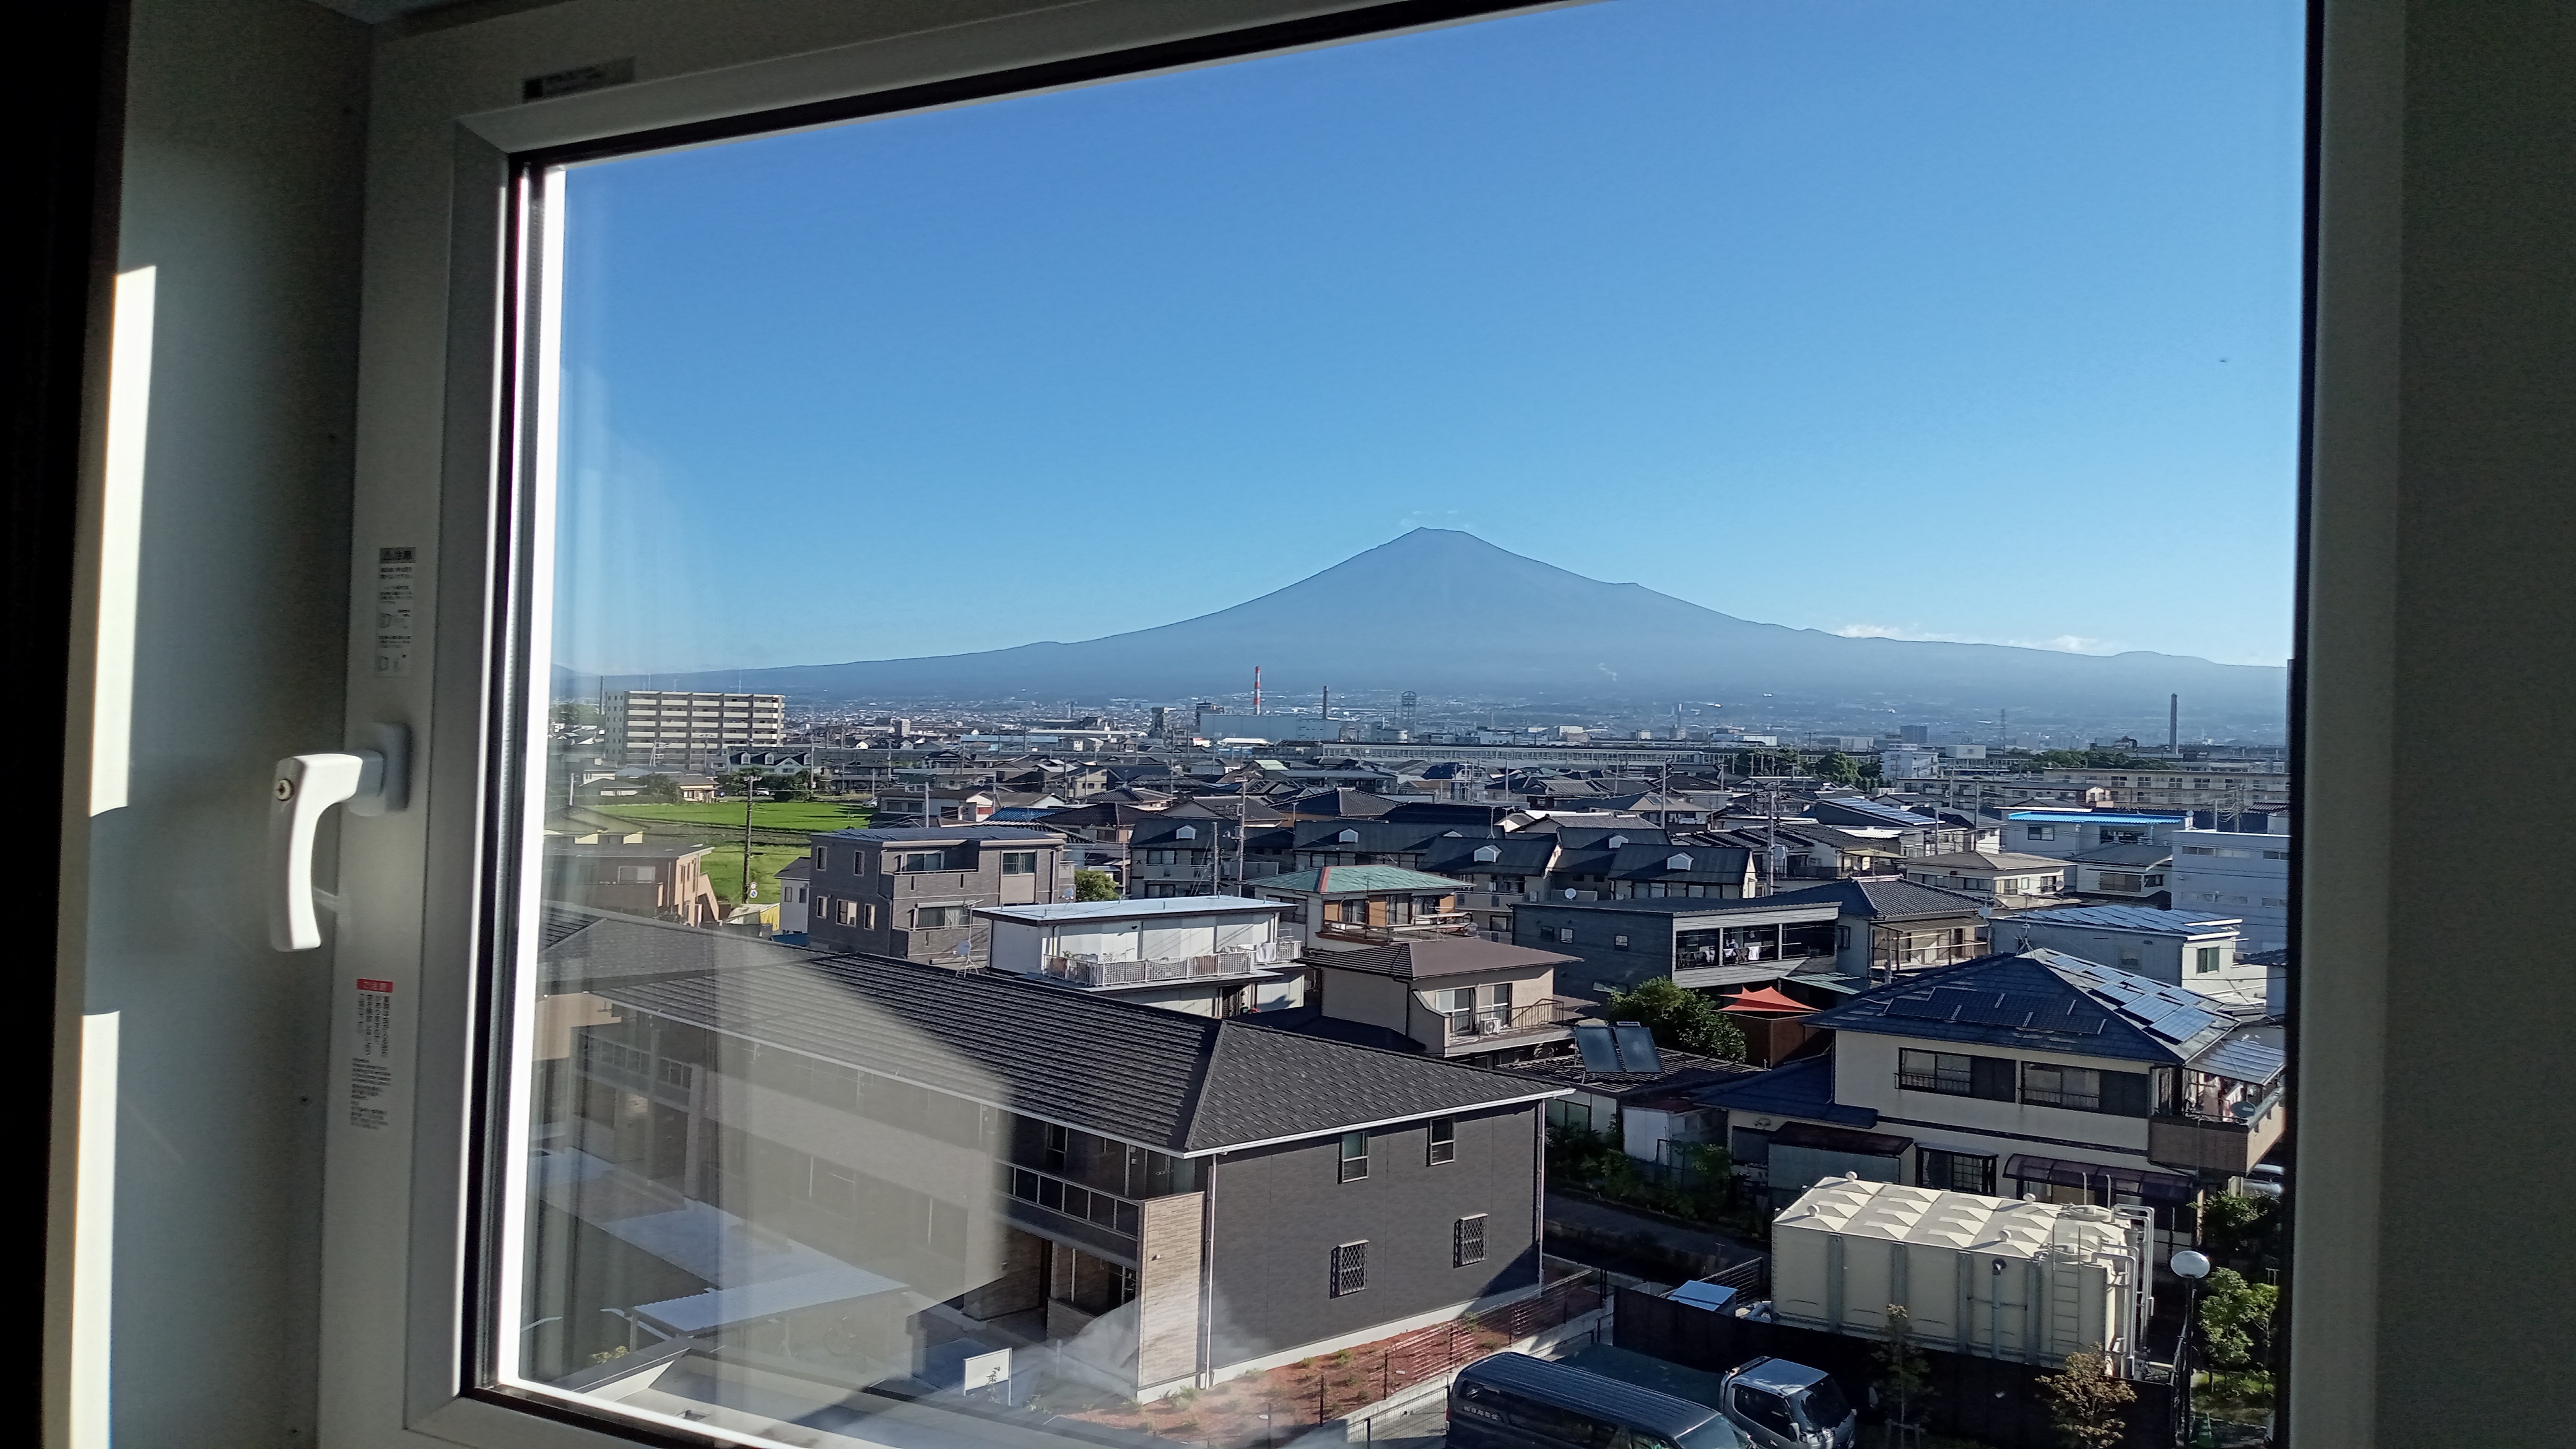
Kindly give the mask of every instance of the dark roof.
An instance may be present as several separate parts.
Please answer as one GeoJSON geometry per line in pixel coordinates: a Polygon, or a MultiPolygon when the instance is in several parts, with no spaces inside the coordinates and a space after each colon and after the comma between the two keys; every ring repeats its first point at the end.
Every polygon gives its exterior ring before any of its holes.
{"type": "Polygon", "coordinates": [[[1997,918],[1997,925],[2029,924],[2189,937],[2220,934],[2241,925],[2242,915],[2205,911],[2183,911],[2122,904],[2106,904],[2055,908],[2008,914],[1997,918]]]}
{"type": "Polygon", "coordinates": [[[992,973],[969,973],[856,954],[798,954],[787,964],[591,983],[594,993],[631,1008],[1170,1152],[1193,1153],[1332,1133],[1366,1123],[1407,1120],[1533,1098],[1532,1083],[1436,1060],[1362,1048],[1230,1019],[1218,1020],[1061,990],[992,973]]]}
{"type": "Polygon", "coordinates": [[[1524,827],[1524,831],[1541,831],[1553,834],[1559,845],[1568,850],[1608,850],[1610,838],[1621,837],[1624,844],[1635,845],[1663,844],[1670,838],[1662,827],[1650,824],[1619,826],[1593,824],[1550,828],[1553,822],[1539,821],[1524,827]]]}
{"type": "Polygon", "coordinates": [[[1329,849],[1337,847],[1373,853],[1401,853],[1418,852],[1464,839],[1499,840],[1506,834],[1496,826],[1460,821],[1397,822],[1381,819],[1298,820],[1291,828],[1292,849],[1329,849]],[[1346,833],[1357,838],[1346,843],[1338,838],[1346,833]]]}
{"type": "Polygon", "coordinates": [[[1837,1104],[1833,1097],[1833,1061],[1829,1055],[1800,1058],[1766,1070],[1694,1091],[1691,1096],[1702,1104],[1750,1114],[1815,1119],[1861,1128],[1876,1126],[1879,1114],[1872,1108],[1837,1104]]]}
{"type": "Polygon", "coordinates": [[[1495,970],[1534,969],[1574,963],[1581,958],[1476,938],[1448,937],[1416,942],[1402,942],[1361,951],[1311,955],[1304,959],[1307,966],[1361,971],[1407,980],[1458,975],[1495,970]]]}
{"type": "Polygon", "coordinates": [[[1658,1075],[1624,1074],[1609,1077],[1595,1076],[1574,1053],[1498,1065],[1493,1071],[1558,1086],[1580,1087],[1584,1092],[1623,1101],[1641,1097],[1680,1094],[1696,1096],[1700,1089],[1753,1074],[1758,1070],[1746,1064],[1661,1048],[1657,1054],[1663,1069],[1658,1075]]]}
{"type": "Polygon", "coordinates": [[[2187,1062],[2222,1039],[2235,1024],[2215,1002],[2189,991],[2048,950],[2033,950],[2015,955],[1994,955],[1912,976],[1865,992],[1807,1019],[1813,1028],[1868,1032],[2165,1063],[2187,1062]]]}
{"type": "Polygon", "coordinates": [[[1776,902],[1799,900],[1836,900],[1845,916],[1899,920],[1974,915],[1988,903],[1985,897],[1893,879],[1846,879],[1782,893],[1765,899],[1776,902]]]}
{"type": "MultiPolygon", "coordinates": [[[[871,843],[896,843],[929,841],[991,843],[1005,842],[1060,843],[1060,837],[1050,833],[1022,827],[935,827],[851,827],[829,832],[818,832],[817,836],[871,843]]],[[[899,804],[903,797],[898,793],[889,799],[899,804]]]]}
{"type": "Polygon", "coordinates": [[[1840,797],[1820,797],[1814,802],[1811,814],[1821,824],[1892,827],[1907,829],[1929,829],[1938,826],[1937,820],[1894,804],[1866,798],[1840,797]]]}
{"type": "Polygon", "coordinates": [[[2167,863],[2174,853],[2169,845],[2128,844],[2100,847],[2068,857],[2070,861],[2081,864],[2148,867],[2167,863]]]}
{"type": "Polygon", "coordinates": [[[1545,873],[1554,858],[1557,846],[1554,836],[1517,833],[1491,838],[1440,839],[1429,843],[1422,864],[1427,871],[1451,875],[1474,872],[1532,875],[1545,873]],[[1496,853],[1491,860],[1479,860],[1479,852],[1490,849],[1496,853]]]}
{"type": "Polygon", "coordinates": [[[1272,1028],[1378,1050],[1421,1054],[1424,1050],[1418,1042],[1391,1028],[1324,1015],[1320,1007],[1307,1006],[1263,1013],[1263,1024],[1272,1028]]]}
{"type": "Polygon", "coordinates": [[[1385,814],[1398,803],[1376,793],[1341,786],[1303,794],[1286,800],[1273,802],[1285,813],[1307,818],[1374,817],[1385,814]]]}
{"type": "Polygon", "coordinates": [[[2201,1053],[2191,1064],[2193,1069],[2243,1082],[2266,1085],[2278,1079],[2286,1068],[2286,1057],[2282,1050],[2251,1039],[2236,1038],[2223,1041],[2201,1053]]]}
{"type": "Polygon", "coordinates": [[[1743,900],[1708,897],[1644,897],[1604,900],[1565,900],[1551,894],[1541,899],[1524,903],[1515,909],[1575,910],[1646,916],[1674,916],[1686,914],[1714,914],[1728,911],[1767,907],[1783,901],[1786,897],[1771,897],[1743,900]]]}

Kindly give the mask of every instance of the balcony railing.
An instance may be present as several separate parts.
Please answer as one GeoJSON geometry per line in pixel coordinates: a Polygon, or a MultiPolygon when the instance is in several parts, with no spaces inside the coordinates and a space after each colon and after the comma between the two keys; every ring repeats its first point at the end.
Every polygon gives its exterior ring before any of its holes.
{"type": "Polygon", "coordinates": [[[1380,945],[1445,936],[1470,936],[1477,933],[1471,918],[1461,912],[1419,916],[1413,922],[1390,925],[1368,925],[1359,923],[1328,921],[1317,927],[1314,934],[1321,939],[1380,945]]]}
{"type": "Polygon", "coordinates": [[[1871,964],[1875,971],[1905,971],[1952,965],[1976,959],[1988,954],[1988,946],[1983,940],[1960,943],[1873,950],[1871,964]]]}
{"type": "Polygon", "coordinates": [[[1248,976],[1268,966],[1297,959],[1301,949],[1299,941],[1266,942],[1249,949],[1228,949],[1205,955],[1129,960],[1103,960],[1089,954],[1055,955],[1046,957],[1043,970],[1047,977],[1081,987],[1120,986],[1248,976]]]}
{"type": "Polygon", "coordinates": [[[1592,1008],[1586,1003],[1571,998],[1549,997],[1514,1008],[1501,1009],[1489,1007],[1445,1013],[1447,1042],[1453,1043],[1502,1037],[1569,1025],[1592,1008]]]}

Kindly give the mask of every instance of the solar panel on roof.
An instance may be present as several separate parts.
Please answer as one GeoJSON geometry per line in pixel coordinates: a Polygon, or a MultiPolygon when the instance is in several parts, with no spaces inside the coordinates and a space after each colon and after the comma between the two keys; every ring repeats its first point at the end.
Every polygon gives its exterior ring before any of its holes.
{"type": "Polygon", "coordinates": [[[1628,1072],[1658,1074],[1662,1071],[1659,1053],[1650,1030],[1638,1022],[1618,1022],[1612,1032],[1619,1059],[1628,1072]]]}
{"type": "Polygon", "coordinates": [[[1617,1074],[1622,1070],[1618,1052],[1607,1024],[1595,1021],[1585,1021],[1576,1023],[1573,1032],[1578,1051],[1586,1071],[1594,1073],[1617,1074]]]}

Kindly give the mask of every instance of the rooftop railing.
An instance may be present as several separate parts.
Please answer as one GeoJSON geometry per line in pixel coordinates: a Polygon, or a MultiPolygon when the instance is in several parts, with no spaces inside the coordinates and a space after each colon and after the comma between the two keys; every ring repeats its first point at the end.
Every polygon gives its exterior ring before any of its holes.
{"type": "Polygon", "coordinates": [[[1228,949],[1205,955],[1107,961],[1088,954],[1055,955],[1045,958],[1044,973],[1049,978],[1088,988],[1248,976],[1268,966],[1298,959],[1301,943],[1280,940],[1245,949],[1228,949]]]}

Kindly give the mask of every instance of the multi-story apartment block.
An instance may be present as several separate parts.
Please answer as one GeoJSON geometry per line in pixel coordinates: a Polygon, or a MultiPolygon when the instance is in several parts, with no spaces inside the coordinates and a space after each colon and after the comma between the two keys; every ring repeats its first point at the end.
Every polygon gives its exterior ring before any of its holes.
{"type": "Polygon", "coordinates": [[[2175,833],[2171,876],[2173,905],[2178,910],[2217,911],[2242,918],[2243,949],[2250,953],[2281,949],[2288,944],[2288,906],[2292,842],[2286,817],[2272,817],[2278,828],[2272,833],[2187,829],[2175,833]]]}
{"type": "Polygon", "coordinates": [[[973,912],[980,906],[1027,905],[1072,899],[1072,870],[1063,863],[1064,839],[1053,833],[1022,827],[948,828],[847,829],[813,836],[809,864],[808,937],[814,946],[952,965],[983,965],[988,958],[989,926],[979,927],[973,912]]]}
{"type": "Polygon", "coordinates": [[[626,764],[677,766],[713,761],[729,747],[778,745],[784,742],[784,712],[782,695],[641,690],[629,690],[608,696],[608,747],[612,757],[626,764]]]}
{"type": "Polygon", "coordinates": [[[565,916],[549,922],[541,1081],[548,1230],[598,1255],[599,1270],[553,1283],[530,1354],[548,1364],[612,1356],[606,1338],[639,1322],[656,1339],[709,1346],[820,1343],[863,1376],[917,1375],[927,1340],[973,1336],[978,1347],[1054,1343],[1056,1370],[1148,1399],[1509,1303],[1539,1292],[1543,1109],[1564,1087],[993,974],[827,955],[609,917],[565,916]]]}

